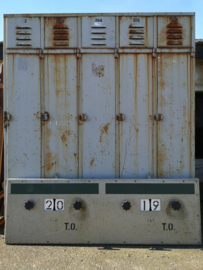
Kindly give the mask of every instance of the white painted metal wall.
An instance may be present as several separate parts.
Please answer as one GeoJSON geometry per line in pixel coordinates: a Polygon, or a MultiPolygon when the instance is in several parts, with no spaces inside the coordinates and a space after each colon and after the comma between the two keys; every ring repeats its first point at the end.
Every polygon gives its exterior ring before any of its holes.
{"type": "Polygon", "coordinates": [[[194,13],[176,14],[135,14],[83,14],[9,15],[5,15],[5,42],[4,53],[5,65],[4,80],[5,84],[4,107],[11,119],[5,119],[5,178],[28,177],[54,178],[56,174],[60,178],[124,179],[145,178],[194,178],[194,129],[193,125],[194,111],[194,13]],[[43,114],[49,115],[48,120],[41,120],[43,114]],[[119,115],[125,118],[119,120],[119,115]]]}

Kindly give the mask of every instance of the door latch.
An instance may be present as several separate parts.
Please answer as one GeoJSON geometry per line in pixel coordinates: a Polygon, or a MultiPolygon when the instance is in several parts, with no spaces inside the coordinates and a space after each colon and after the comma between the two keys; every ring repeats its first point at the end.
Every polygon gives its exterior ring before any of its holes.
{"type": "Polygon", "coordinates": [[[157,114],[154,116],[154,120],[159,121],[163,120],[163,115],[161,114],[157,114]]]}
{"type": "Polygon", "coordinates": [[[82,121],[86,121],[87,119],[86,114],[82,114],[79,116],[79,120],[82,121]]]}
{"type": "Polygon", "coordinates": [[[11,115],[6,111],[4,111],[4,128],[8,128],[6,127],[9,126],[9,122],[11,119],[11,115]]]}
{"type": "Polygon", "coordinates": [[[49,119],[49,113],[47,112],[45,112],[41,114],[41,120],[44,121],[48,121],[49,119]]]}
{"type": "Polygon", "coordinates": [[[117,121],[124,121],[125,117],[124,114],[121,113],[117,115],[117,121]]]}

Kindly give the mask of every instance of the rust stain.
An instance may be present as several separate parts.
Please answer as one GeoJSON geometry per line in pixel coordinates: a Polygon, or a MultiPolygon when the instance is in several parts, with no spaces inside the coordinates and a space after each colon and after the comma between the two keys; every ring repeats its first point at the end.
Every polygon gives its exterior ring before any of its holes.
{"type": "Polygon", "coordinates": [[[168,204],[165,210],[166,214],[171,218],[174,218],[180,220],[185,219],[188,215],[187,211],[183,202],[178,198],[175,198],[171,200],[168,204]],[[175,201],[179,201],[180,205],[181,203],[181,208],[178,210],[174,210],[172,207],[172,203],[175,201]]]}
{"type": "Polygon", "coordinates": [[[105,66],[101,64],[97,63],[92,63],[92,72],[94,76],[99,77],[103,77],[104,75],[104,70],[105,66]]]}
{"type": "Polygon", "coordinates": [[[175,29],[171,28],[167,30],[167,33],[182,33],[182,29],[180,28],[173,28],[175,29]]]}
{"type": "Polygon", "coordinates": [[[66,142],[68,137],[69,136],[74,132],[72,130],[68,130],[64,132],[63,131],[63,135],[61,137],[62,142],[66,142]]]}
{"type": "MultiPolygon", "coordinates": [[[[167,156],[168,158],[167,153],[168,153],[167,148],[162,140],[161,141],[159,137],[158,150],[158,177],[164,177],[167,173],[165,166],[165,162],[167,161],[167,156]]],[[[158,127],[159,131],[158,134],[160,134],[160,123],[158,123],[158,127]]]]}
{"type": "Polygon", "coordinates": [[[95,158],[92,158],[90,162],[90,166],[92,166],[94,164],[95,158]]]}
{"type": "MultiPolygon", "coordinates": [[[[142,39],[144,38],[144,35],[136,35],[137,38],[142,39]]],[[[133,36],[129,36],[130,39],[133,39],[135,37],[133,36]]]]}
{"type": "Polygon", "coordinates": [[[46,168],[47,173],[48,172],[56,165],[56,161],[54,161],[55,157],[50,153],[52,152],[48,152],[46,155],[46,166],[45,164],[46,168]]]}
{"type": "Polygon", "coordinates": [[[33,115],[35,115],[37,119],[41,119],[39,110],[36,114],[33,115]]]}
{"type": "Polygon", "coordinates": [[[139,29],[135,30],[134,29],[130,29],[129,32],[131,34],[144,34],[144,30],[143,29],[139,29]]]}
{"type": "Polygon", "coordinates": [[[67,18],[57,17],[51,17],[49,18],[45,18],[45,33],[46,37],[45,37],[48,42],[49,45],[46,47],[51,48],[56,48],[56,45],[59,49],[61,46],[61,48],[69,46],[69,29],[67,23],[67,18]],[[68,42],[63,42],[66,41],[68,42]]]}
{"type": "MultiPolygon", "coordinates": [[[[51,129],[47,127],[46,130],[46,136],[47,140],[48,140],[52,133],[52,130],[51,129]]],[[[47,123],[47,122],[46,121],[46,123],[47,123]]]]}
{"type": "Polygon", "coordinates": [[[170,17],[170,22],[171,21],[167,26],[167,28],[182,28],[182,25],[177,22],[172,22],[171,20],[175,20],[178,18],[174,18],[170,17]]]}
{"type": "Polygon", "coordinates": [[[89,215],[89,213],[87,205],[85,201],[80,198],[75,198],[72,202],[72,204],[70,204],[69,211],[70,214],[75,216],[76,219],[81,220],[82,220],[82,221],[87,219],[89,215]],[[82,206],[80,210],[75,210],[73,206],[73,205],[76,200],[79,200],[82,204],[82,206]]]}
{"type": "Polygon", "coordinates": [[[167,35],[167,39],[182,39],[182,35],[178,35],[171,34],[167,35]]]}
{"type": "Polygon", "coordinates": [[[138,132],[139,132],[139,130],[135,125],[134,123],[134,125],[135,131],[138,132]]]}
{"type": "Polygon", "coordinates": [[[68,35],[55,35],[54,38],[54,40],[68,40],[69,39],[68,35]]]}
{"type": "Polygon", "coordinates": [[[167,40],[167,45],[182,45],[182,40],[169,40],[168,42],[167,40]]]}
{"type": "Polygon", "coordinates": [[[57,35],[65,34],[65,35],[69,33],[69,32],[68,28],[67,30],[56,30],[55,29],[54,34],[57,35]]]}
{"type": "Polygon", "coordinates": [[[158,38],[158,46],[164,47],[165,46],[179,46],[183,44],[183,36],[182,34],[184,31],[181,24],[178,21],[178,17],[166,17],[162,20],[165,25],[166,26],[162,28],[158,38]]]}
{"type": "Polygon", "coordinates": [[[52,163],[54,162],[51,163],[46,166],[46,170],[49,171],[50,171],[52,167],[56,164],[56,162],[52,163]]]}
{"type": "Polygon", "coordinates": [[[110,123],[107,123],[106,125],[101,128],[100,142],[102,142],[102,138],[103,134],[108,134],[108,130],[110,123]]]}

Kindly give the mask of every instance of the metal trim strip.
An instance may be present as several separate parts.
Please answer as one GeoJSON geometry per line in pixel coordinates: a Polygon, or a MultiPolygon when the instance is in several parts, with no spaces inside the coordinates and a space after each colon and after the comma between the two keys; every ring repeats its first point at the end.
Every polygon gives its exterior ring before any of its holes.
{"type": "Polygon", "coordinates": [[[195,12],[153,12],[143,13],[140,12],[136,13],[66,13],[40,14],[4,14],[4,18],[8,17],[12,18],[21,17],[25,18],[32,17],[65,17],[63,16],[71,17],[75,17],[94,16],[98,16],[96,17],[103,16],[101,17],[110,16],[195,16],[195,12]]]}
{"type": "Polygon", "coordinates": [[[157,48],[157,53],[191,53],[191,48],[183,48],[185,49],[181,48],[169,48],[171,49],[167,48],[169,49],[165,48],[161,49],[162,48],[157,48]]]}
{"type": "Polygon", "coordinates": [[[11,183],[11,194],[16,194],[20,195],[27,194],[99,194],[99,184],[97,183],[39,183],[41,184],[33,183],[11,183]]]}
{"type": "MultiPolygon", "coordinates": [[[[118,52],[121,53],[138,53],[142,54],[143,52],[143,54],[147,53],[151,53],[151,54],[153,53],[153,49],[143,48],[136,48],[132,47],[134,48],[122,49],[118,49],[118,52]]],[[[142,46],[144,46],[143,44],[142,46]]]]}
{"type": "Polygon", "coordinates": [[[195,194],[195,188],[194,184],[181,184],[175,183],[171,184],[167,183],[154,183],[156,184],[150,183],[149,184],[143,183],[144,184],[136,183],[129,183],[125,184],[121,183],[106,183],[106,194],[162,194],[160,195],[167,194],[195,194]]]}

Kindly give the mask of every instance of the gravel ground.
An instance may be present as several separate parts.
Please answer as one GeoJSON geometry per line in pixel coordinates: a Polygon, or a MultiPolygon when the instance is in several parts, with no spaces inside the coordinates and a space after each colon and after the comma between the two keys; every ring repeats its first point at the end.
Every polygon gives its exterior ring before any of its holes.
{"type": "Polygon", "coordinates": [[[180,270],[193,269],[203,269],[203,246],[161,246],[131,246],[109,245],[96,245],[92,246],[86,245],[79,245],[75,246],[71,245],[56,245],[52,246],[38,245],[5,245],[4,240],[4,228],[0,226],[0,268],[5,270],[10,269],[46,269],[50,270],[61,269],[92,269],[102,269],[106,270],[111,269],[160,269],[176,269],[180,270]]]}

